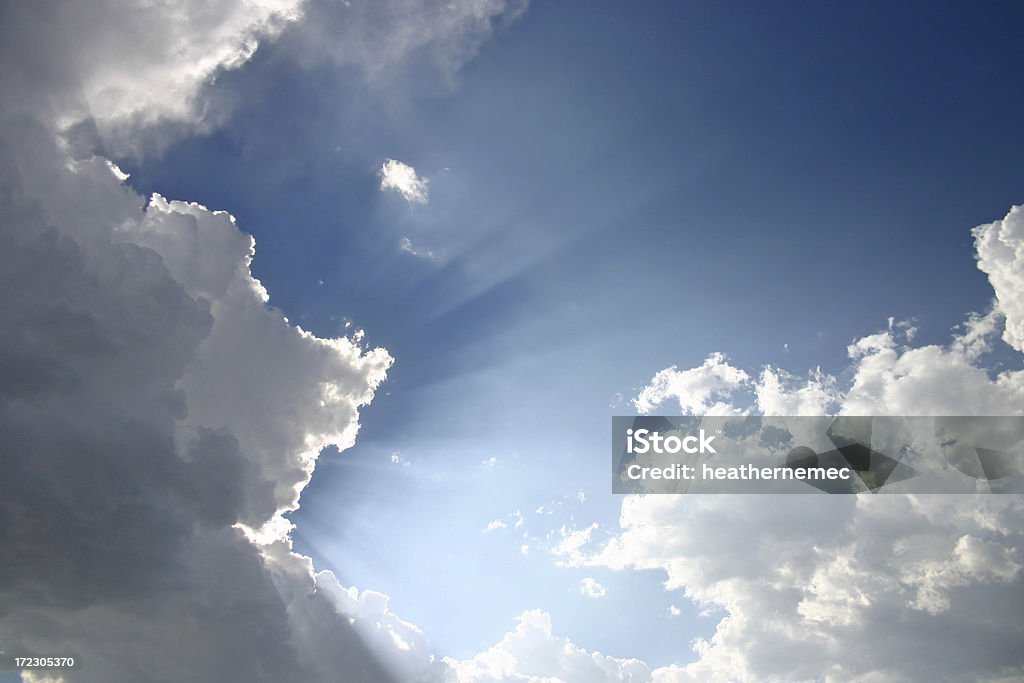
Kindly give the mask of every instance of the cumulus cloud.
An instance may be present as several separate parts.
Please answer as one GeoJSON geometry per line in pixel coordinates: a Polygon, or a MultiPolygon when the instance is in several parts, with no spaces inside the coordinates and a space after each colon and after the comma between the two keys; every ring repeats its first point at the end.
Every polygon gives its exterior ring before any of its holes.
{"type": "Polygon", "coordinates": [[[729,364],[724,354],[715,352],[709,356],[700,367],[680,371],[676,366],[659,371],[634,401],[637,411],[643,414],[650,413],[670,399],[677,400],[681,414],[718,415],[735,410],[725,399],[738,389],[750,384],[750,378],[746,372],[729,364]]]}
{"type": "Polygon", "coordinates": [[[166,144],[184,134],[218,125],[218,109],[206,95],[222,72],[244,65],[263,43],[273,42],[284,55],[308,65],[355,66],[373,82],[414,63],[427,62],[450,83],[459,67],[474,56],[496,27],[516,20],[526,8],[526,0],[442,0],[423,2],[408,0],[182,0],[178,2],[122,2],[115,0],[78,3],[43,1],[5,5],[0,30],[0,89],[12,95],[4,99],[5,110],[31,115],[56,130],[69,131],[91,151],[98,149],[117,154],[134,154],[166,144]]]}
{"type": "Polygon", "coordinates": [[[585,596],[595,599],[605,597],[607,594],[607,589],[600,583],[596,580],[590,577],[587,577],[581,580],[579,587],[580,592],[585,596]]]}
{"type": "Polygon", "coordinates": [[[642,683],[651,680],[649,667],[637,659],[618,659],[580,648],[568,639],[554,634],[550,615],[540,610],[531,610],[520,615],[515,628],[504,636],[500,642],[472,658],[461,661],[449,659],[444,660],[452,669],[453,679],[459,683],[494,683],[505,682],[528,683],[548,683],[554,681],[569,683],[593,683],[618,682],[642,683]]]}
{"type": "MultiPolygon", "coordinates": [[[[380,189],[384,191],[392,190],[397,192],[409,203],[427,204],[428,198],[428,187],[429,179],[418,176],[413,167],[393,159],[386,159],[378,173],[381,178],[380,189]]],[[[403,238],[401,248],[412,253],[412,244],[407,238],[403,238]]]]}
{"type": "Polygon", "coordinates": [[[71,653],[85,664],[66,680],[225,681],[334,680],[341,669],[354,682],[428,677],[431,662],[414,627],[394,617],[379,594],[343,589],[328,575],[315,576],[309,560],[291,552],[285,512],[294,508],[324,446],[350,447],[358,429],[358,409],[370,401],[392,360],[383,349],[364,349],[357,338],[320,339],[287,321],[249,270],[255,244],[226,213],[156,195],[144,199],[123,185],[125,173],[76,144],[84,124],[98,137],[92,148],[128,151],[156,124],[187,129],[204,122],[199,92],[223,69],[237,67],[251,55],[258,42],[300,16],[295,2],[223,2],[199,5],[34,3],[5,7],[2,34],[0,133],[0,279],[0,450],[5,476],[0,484],[0,605],[0,641],[11,651],[71,653]]]}
{"type": "Polygon", "coordinates": [[[0,32],[0,89],[13,96],[5,97],[4,109],[36,117],[54,130],[62,130],[86,120],[103,139],[105,146],[123,151],[136,146],[135,131],[160,122],[191,126],[200,122],[204,114],[196,93],[222,69],[237,67],[249,59],[262,39],[277,36],[284,25],[301,17],[299,0],[216,0],[212,2],[134,3],[105,0],[87,3],[39,2],[7,4],[0,32]]]}
{"type": "Polygon", "coordinates": [[[695,663],[661,670],[662,681],[725,681],[982,680],[1019,667],[1020,630],[1016,620],[1022,598],[1019,554],[1021,499],[995,496],[964,501],[955,497],[876,496],[846,497],[789,496],[776,498],[709,496],[696,501],[682,495],[627,498],[623,505],[620,531],[584,564],[663,570],[668,590],[678,590],[700,605],[721,607],[726,612],[711,638],[694,643],[695,663]]]}
{"type": "Polygon", "coordinates": [[[976,227],[973,231],[978,261],[978,268],[987,274],[995,291],[998,310],[1007,318],[1003,337],[1006,342],[1019,351],[1024,350],[1024,207],[1015,205],[1002,220],[976,227]]]}
{"type": "MultiPolygon", "coordinates": [[[[260,43],[303,17],[295,0],[227,0],[210,3],[27,3],[5,6],[0,27],[0,285],[0,541],[0,639],[6,651],[73,654],[83,666],[63,676],[65,681],[334,681],[341,670],[350,681],[444,680],[451,670],[428,654],[420,631],[389,611],[385,595],[341,587],[330,573],[316,574],[309,559],[292,552],[285,512],[294,509],[324,446],[351,447],[358,429],[358,410],[370,402],[392,360],[385,350],[363,348],[359,336],[324,340],[288,322],[250,271],[255,245],[228,213],[160,196],[141,197],[123,184],[127,176],[95,150],[123,153],[160,141],[156,127],[177,135],[207,124],[201,93],[222,70],[242,66],[260,43]]],[[[421,48],[450,39],[453,55],[465,36],[480,40],[500,10],[475,3],[463,9],[456,36],[445,36],[443,22],[424,37],[393,43],[421,48]]],[[[426,181],[413,178],[412,188],[426,198],[426,181]]]]}
{"type": "Polygon", "coordinates": [[[0,123],[0,182],[4,188],[0,256],[2,328],[0,332],[0,438],[5,476],[0,484],[1,563],[6,569],[0,581],[0,638],[6,647],[31,652],[67,651],[90,663],[73,680],[285,680],[313,665],[293,636],[306,602],[332,619],[333,644],[367,672],[363,680],[377,680],[381,670],[349,622],[336,608],[307,597],[313,582],[296,555],[267,552],[266,542],[284,542],[288,527],[282,513],[294,508],[322,447],[350,447],[358,428],[358,408],[369,402],[392,360],[383,349],[365,350],[349,339],[320,339],[292,325],[267,303],[267,293],[248,271],[254,245],[227,214],[153,195],[147,202],[123,185],[121,176],[103,159],[73,161],[57,146],[45,124],[6,116],[0,123]]]}
{"type": "MultiPolygon", "coordinates": [[[[662,570],[669,590],[679,591],[699,605],[725,610],[711,638],[694,643],[694,663],[654,670],[656,681],[805,681],[1016,680],[1024,676],[1024,636],[1017,616],[1024,607],[1024,499],[1020,496],[715,496],[653,496],[625,498],[618,528],[565,531],[554,551],[568,565],[662,570]]],[[[693,370],[665,369],[641,391],[636,405],[649,410],[676,399],[684,412],[756,412],[769,414],[930,415],[1020,415],[1024,409],[1024,370],[993,371],[982,363],[998,334],[1020,351],[1018,298],[1024,264],[1017,256],[1020,209],[1015,207],[1005,219],[974,229],[980,267],[989,273],[999,301],[989,314],[971,314],[945,345],[913,346],[913,327],[891,323],[882,331],[851,342],[846,383],[817,369],[800,378],[768,365],[753,377],[717,353],[693,370]]]]}
{"type": "MultiPolygon", "coordinates": [[[[694,664],[651,670],[642,662],[590,653],[554,632],[548,614],[528,610],[496,645],[465,661],[432,658],[420,629],[396,616],[381,593],[344,587],[291,549],[285,512],[294,508],[323,446],[350,447],[358,429],[358,411],[370,401],[392,361],[384,349],[364,349],[356,339],[321,339],[288,322],[249,270],[255,244],[225,212],[130,191],[111,162],[65,144],[86,123],[110,149],[132,149],[141,130],[160,124],[190,128],[205,122],[200,89],[249,58],[260,40],[279,35],[316,58],[359,66],[371,75],[424,53],[449,70],[469,57],[498,22],[517,15],[523,6],[497,0],[427,3],[307,3],[305,21],[292,0],[225,0],[213,3],[8,3],[0,29],[0,279],[0,591],[0,640],[9,651],[73,653],[83,664],[68,681],[333,681],[342,670],[349,681],[567,682],[726,680],[1010,680],[1024,676],[1020,661],[1024,508],[1019,497],[883,497],[693,498],[665,496],[625,499],[616,535],[597,545],[598,525],[565,531],[557,550],[566,564],[661,569],[669,589],[726,611],[712,638],[696,642],[694,664]]],[[[948,345],[913,347],[905,331],[893,327],[850,344],[850,386],[815,371],[804,378],[766,367],[755,378],[717,353],[694,370],[665,369],[636,398],[642,412],[675,400],[684,413],[728,413],[751,409],[788,412],[1020,414],[1022,371],[992,372],[980,363],[994,335],[1023,348],[1019,206],[1004,219],[974,230],[979,266],[991,279],[999,303],[990,314],[970,317],[948,345]]],[[[414,202],[427,202],[427,181],[406,165],[387,188],[414,202]]]]}
{"type": "MultiPolygon", "coordinates": [[[[608,668],[582,672],[581,648],[552,632],[548,615],[532,611],[496,646],[465,662],[448,661],[459,681],[623,680],[662,683],[729,681],[1007,681],[1024,679],[1019,613],[1024,606],[1024,496],[686,496],[626,496],[617,528],[563,526],[551,551],[561,566],[664,571],[666,589],[687,597],[705,611],[724,612],[711,637],[693,642],[690,663],[652,669],[640,661],[591,657],[608,668]],[[554,665],[549,654],[554,650],[567,654],[554,665]]],[[[1010,317],[1005,292],[992,312],[969,315],[946,345],[913,346],[913,326],[890,321],[883,330],[849,344],[850,367],[842,380],[816,369],[801,377],[768,365],[753,374],[735,366],[722,354],[712,354],[701,366],[683,371],[674,366],[658,373],[635,401],[644,413],[666,407],[688,413],[847,414],[941,415],[1022,414],[1022,370],[993,371],[982,363],[1010,317]]],[[[1010,251],[984,262],[987,271],[1017,276],[1022,265],[1010,251]]],[[[667,611],[671,618],[684,612],[674,604],[667,611]]],[[[975,237],[994,228],[982,225],[975,237]]]]}

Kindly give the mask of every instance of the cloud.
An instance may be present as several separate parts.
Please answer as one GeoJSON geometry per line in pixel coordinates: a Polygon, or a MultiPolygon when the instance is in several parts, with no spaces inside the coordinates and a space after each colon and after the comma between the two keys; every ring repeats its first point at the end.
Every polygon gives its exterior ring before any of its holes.
{"type": "Polygon", "coordinates": [[[5,18],[0,33],[0,89],[18,96],[5,98],[4,107],[8,112],[32,115],[56,132],[86,121],[109,147],[123,151],[137,146],[136,131],[163,122],[189,127],[199,124],[204,116],[197,94],[220,70],[239,67],[253,54],[260,41],[278,35],[284,25],[301,17],[298,0],[215,0],[211,2],[153,3],[128,3],[103,0],[87,3],[36,2],[12,4],[4,9],[5,18]]]}
{"type": "Polygon", "coordinates": [[[106,154],[126,155],[158,150],[184,135],[217,127],[226,113],[210,94],[222,73],[245,65],[262,45],[273,43],[280,54],[306,65],[355,66],[373,83],[399,74],[411,65],[427,64],[449,83],[463,64],[473,58],[495,27],[515,21],[526,9],[526,0],[440,0],[428,2],[405,0],[227,0],[127,3],[114,0],[99,0],[86,4],[43,0],[6,6],[0,32],[0,89],[15,96],[5,97],[3,107],[8,113],[29,114],[55,131],[64,131],[86,153],[101,150],[106,154]]]}
{"type": "Polygon", "coordinates": [[[484,529],[485,532],[489,532],[507,528],[509,526],[505,521],[498,519],[489,522],[484,529]]]}
{"type": "Polygon", "coordinates": [[[525,526],[526,521],[520,510],[516,509],[511,516],[514,520],[514,528],[519,529],[525,526]]]}
{"type": "Polygon", "coordinates": [[[551,550],[552,554],[565,559],[558,561],[561,566],[582,566],[585,562],[585,547],[591,543],[594,533],[599,527],[598,523],[593,523],[587,527],[580,529],[571,528],[564,526],[559,530],[560,540],[551,550]]]}
{"type": "Polygon", "coordinates": [[[400,239],[399,246],[400,250],[413,256],[424,259],[429,261],[433,261],[437,259],[435,252],[429,249],[424,249],[414,246],[410,239],[407,237],[403,237],[400,239]]]}
{"type": "Polygon", "coordinates": [[[714,353],[709,356],[701,366],[681,371],[675,366],[659,371],[634,401],[637,411],[643,414],[651,413],[669,399],[676,399],[682,414],[696,414],[707,415],[720,414],[733,409],[728,403],[721,400],[750,382],[750,378],[744,371],[730,365],[724,354],[714,353]]]}
{"type": "Polygon", "coordinates": [[[327,61],[334,64],[357,67],[371,83],[386,80],[400,67],[414,58],[428,63],[439,70],[446,79],[451,80],[460,66],[476,55],[480,45],[490,37],[495,27],[512,22],[525,11],[528,2],[521,0],[386,0],[338,2],[311,0],[304,7],[306,20],[292,25],[282,38],[285,47],[304,63],[317,64],[327,61]]]}
{"type": "MultiPolygon", "coordinates": [[[[381,176],[380,191],[394,190],[398,192],[405,200],[411,204],[415,203],[426,204],[428,200],[428,179],[424,177],[419,177],[413,167],[393,159],[387,159],[377,174],[381,176]]],[[[404,237],[400,248],[411,252],[412,244],[404,237]],[[407,243],[409,248],[404,247],[407,243]]]]}
{"type": "MultiPolygon", "coordinates": [[[[617,529],[563,527],[551,551],[563,566],[663,571],[667,589],[684,595],[707,611],[724,613],[711,637],[693,642],[692,663],[652,669],[638,660],[617,660],[590,653],[552,632],[550,617],[538,611],[524,613],[518,625],[495,646],[466,661],[445,660],[461,683],[481,681],[604,680],[667,683],[694,681],[885,681],[946,680],[1011,681],[1024,677],[1020,654],[1024,639],[1018,619],[1024,599],[1024,496],[673,496],[626,496],[617,529]]],[[[723,354],[712,354],[701,366],[689,370],[665,369],[639,394],[637,405],[651,411],[670,400],[686,412],[805,414],[1021,414],[1024,376],[1019,370],[992,371],[981,363],[1003,329],[1002,307],[983,315],[970,314],[945,345],[913,346],[913,327],[895,322],[849,345],[850,366],[843,381],[816,368],[801,377],[767,365],[754,375],[731,364],[723,354]]],[[[1021,267],[1010,253],[986,267],[1016,273],[1021,267]]],[[[680,616],[684,609],[671,604],[668,616],[680,616]]]]}
{"type": "Polygon", "coordinates": [[[596,599],[604,597],[607,595],[607,591],[605,587],[593,578],[587,577],[580,581],[579,589],[582,594],[588,597],[596,599]]]}
{"type": "Polygon", "coordinates": [[[976,227],[972,232],[974,237],[979,269],[987,274],[996,294],[997,308],[1006,319],[1003,340],[1019,351],[1024,350],[1024,207],[1015,205],[1002,220],[976,227]]]}
{"type": "Polygon", "coordinates": [[[516,627],[505,635],[497,644],[469,659],[460,661],[445,658],[445,663],[452,669],[453,680],[459,683],[548,683],[554,681],[569,683],[642,683],[651,681],[650,669],[643,662],[633,659],[618,659],[580,648],[568,639],[554,634],[550,615],[540,610],[529,610],[518,616],[516,627]]]}
{"type": "MultiPolygon", "coordinates": [[[[713,496],[655,496],[630,496],[623,501],[618,528],[605,543],[593,541],[595,527],[565,533],[554,551],[569,565],[662,570],[669,590],[678,591],[700,605],[725,610],[712,638],[695,642],[693,663],[654,670],[658,683],[689,681],[805,681],[1014,680],[1024,677],[1020,654],[1024,639],[1017,616],[1024,607],[1024,497],[1020,496],[713,496]]],[[[651,409],[674,398],[685,411],[712,408],[719,413],[952,415],[1024,413],[1024,370],[994,371],[982,363],[1000,333],[1019,351],[1016,302],[1024,271],[1015,246],[1020,210],[1016,206],[1004,220],[974,229],[980,267],[989,273],[999,301],[989,314],[971,314],[945,345],[913,346],[913,327],[894,323],[849,345],[850,366],[845,383],[816,369],[802,379],[766,365],[754,379],[716,353],[697,369],[661,371],[641,392],[636,404],[651,409]]]]}
{"type": "MultiPolygon", "coordinates": [[[[120,3],[37,2],[6,7],[0,32],[0,299],[0,567],[0,640],[9,651],[73,654],[83,665],[63,678],[68,681],[334,681],[341,670],[350,681],[443,680],[449,670],[426,652],[422,633],[390,612],[385,595],[341,587],[330,573],[315,574],[310,559],[292,552],[286,512],[295,508],[322,449],[351,447],[359,427],[359,409],[369,403],[392,361],[386,350],[363,348],[359,332],[348,338],[320,338],[288,322],[250,270],[255,244],[228,213],[154,194],[145,199],[123,184],[127,177],[104,154],[136,153],[213,124],[203,95],[222,71],[244,65],[260,43],[299,26],[302,15],[295,0],[224,0],[200,3],[120,3]]],[[[377,39],[410,49],[427,49],[438,40],[437,54],[466,57],[505,8],[472,2],[415,39],[387,33],[414,29],[405,14],[390,28],[379,14],[377,39]]],[[[426,199],[426,179],[410,186],[426,199]]],[[[367,2],[365,17],[381,4],[367,2]]]]}
{"type": "Polygon", "coordinates": [[[267,543],[284,543],[289,526],[281,515],[296,506],[321,448],[351,446],[358,428],[358,409],[369,402],[392,360],[383,349],[366,350],[346,338],[320,339],[287,322],[249,271],[254,245],[228,214],[154,196],[147,202],[122,185],[122,177],[103,159],[72,161],[58,147],[44,124],[7,116],[0,121],[0,183],[5,188],[0,239],[0,327],[0,448],[6,475],[0,483],[0,517],[3,521],[0,638],[12,650],[71,652],[88,663],[73,680],[284,680],[314,665],[305,645],[291,637],[308,604],[332,620],[330,642],[367,672],[364,681],[385,677],[346,616],[308,597],[313,578],[296,555],[269,552],[267,543]]]}

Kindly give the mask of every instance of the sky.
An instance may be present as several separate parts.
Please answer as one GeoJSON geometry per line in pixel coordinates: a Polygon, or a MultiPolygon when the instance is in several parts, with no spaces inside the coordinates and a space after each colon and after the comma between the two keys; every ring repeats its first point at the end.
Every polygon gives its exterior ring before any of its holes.
{"type": "Polygon", "coordinates": [[[7,479],[0,487],[0,650],[76,653],[83,665],[59,678],[25,673],[23,681],[329,680],[458,682],[1023,680],[1024,502],[1017,496],[826,497],[613,496],[607,463],[610,416],[627,414],[1019,414],[1024,412],[1024,175],[1018,3],[768,3],[378,2],[188,0],[178,4],[2,4],[0,210],[3,214],[0,430],[7,479]]]}

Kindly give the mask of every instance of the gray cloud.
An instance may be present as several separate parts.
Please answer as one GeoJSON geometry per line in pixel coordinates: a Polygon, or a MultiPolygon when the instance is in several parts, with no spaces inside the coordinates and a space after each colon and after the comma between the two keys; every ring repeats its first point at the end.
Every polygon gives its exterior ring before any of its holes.
{"type": "Polygon", "coordinates": [[[324,446],[349,447],[358,431],[358,409],[369,402],[392,360],[385,350],[361,348],[358,339],[320,339],[287,322],[249,271],[254,245],[228,214],[155,195],[146,200],[124,186],[121,171],[95,153],[139,153],[216,123],[206,97],[218,74],[246,62],[261,40],[300,36],[304,50],[317,38],[322,60],[359,65],[373,79],[414,51],[430,53],[446,75],[473,52],[505,9],[504,3],[401,8],[397,6],[226,0],[210,4],[39,3],[3,6],[0,71],[0,286],[0,545],[0,644],[9,652],[72,653],[82,665],[62,681],[334,681],[443,680],[448,668],[428,655],[422,633],[387,610],[386,596],[342,588],[330,574],[315,575],[309,559],[292,553],[284,513],[294,508],[324,446]]]}
{"type": "Polygon", "coordinates": [[[295,602],[324,613],[332,658],[342,652],[354,668],[353,680],[380,681],[389,677],[338,608],[313,594],[314,579],[298,558],[287,554],[274,561],[235,524],[262,530],[264,541],[288,531],[280,515],[295,505],[321,447],[350,445],[358,427],[358,407],[370,401],[391,360],[384,350],[365,350],[346,339],[320,340],[287,323],[280,312],[268,307],[264,290],[248,271],[253,245],[228,215],[155,197],[145,206],[101,158],[74,162],[59,150],[45,124],[7,116],[0,126],[0,279],[0,368],[0,450],[5,475],[0,482],[0,640],[8,651],[63,652],[76,655],[84,665],[68,679],[86,681],[135,680],[286,680],[316,665],[296,639],[296,625],[306,618],[295,602]],[[302,571],[287,572],[289,562],[298,563],[302,571]]]}

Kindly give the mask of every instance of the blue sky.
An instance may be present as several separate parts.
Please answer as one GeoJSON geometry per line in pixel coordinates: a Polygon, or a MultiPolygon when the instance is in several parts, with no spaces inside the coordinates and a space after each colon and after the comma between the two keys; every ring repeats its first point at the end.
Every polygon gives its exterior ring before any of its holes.
{"type": "Polygon", "coordinates": [[[372,83],[356,69],[303,66],[271,42],[239,69],[222,74],[207,97],[226,119],[214,131],[183,138],[157,157],[117,159],[134,188],[230,211],[258,241],[253,270],[289,319],[322,336],[366,330],[366,344],[384,346],[397,360],[372,405],[363,412],[357,446],[323,458],[294,515],[296,547],[347,584],[386,592],[395,611],[424,629],[437,651],[463,658],[496,641],[522,610],[541,606],[581,646],[662,665],[692,657],[683,643],[711,633],[716,621],[661,587],[663,573],[558,568],[547,550],[561,525],[614,524],[621,502],[610,494],[606,456],[609,415],[633,412],[628,401],[661,368],[696,366],[715,350],[752,372],[767,362],[801,375],[813,367],[843,373],[848,342],[885,327],[888,316],[915,322],[921,342],[943,341],[967,311],[987,309],[993,292],[971,257],[969,228],[1021,201],[1024,96],[1013,73],[1024,57],[1018,3],[578,3],[537,2],[517,21],[497,31],[451,79],[415,62],[372,83]],[[429,179],[429,203],[414,205],[381,190],[378,170],[385,159],[399,159],[429,179]],[[577,588],[582,576],[593,576],[609,589],[603,600],[586,599],[577,588]],[[481,530],[517,510],[526,518],[523,529],[481,530]],[[437,258],[418,258],[398,248],[403,236],[437,258]],[[682,617],[668,619],[670,604],[683,605],[682,617]]]}

